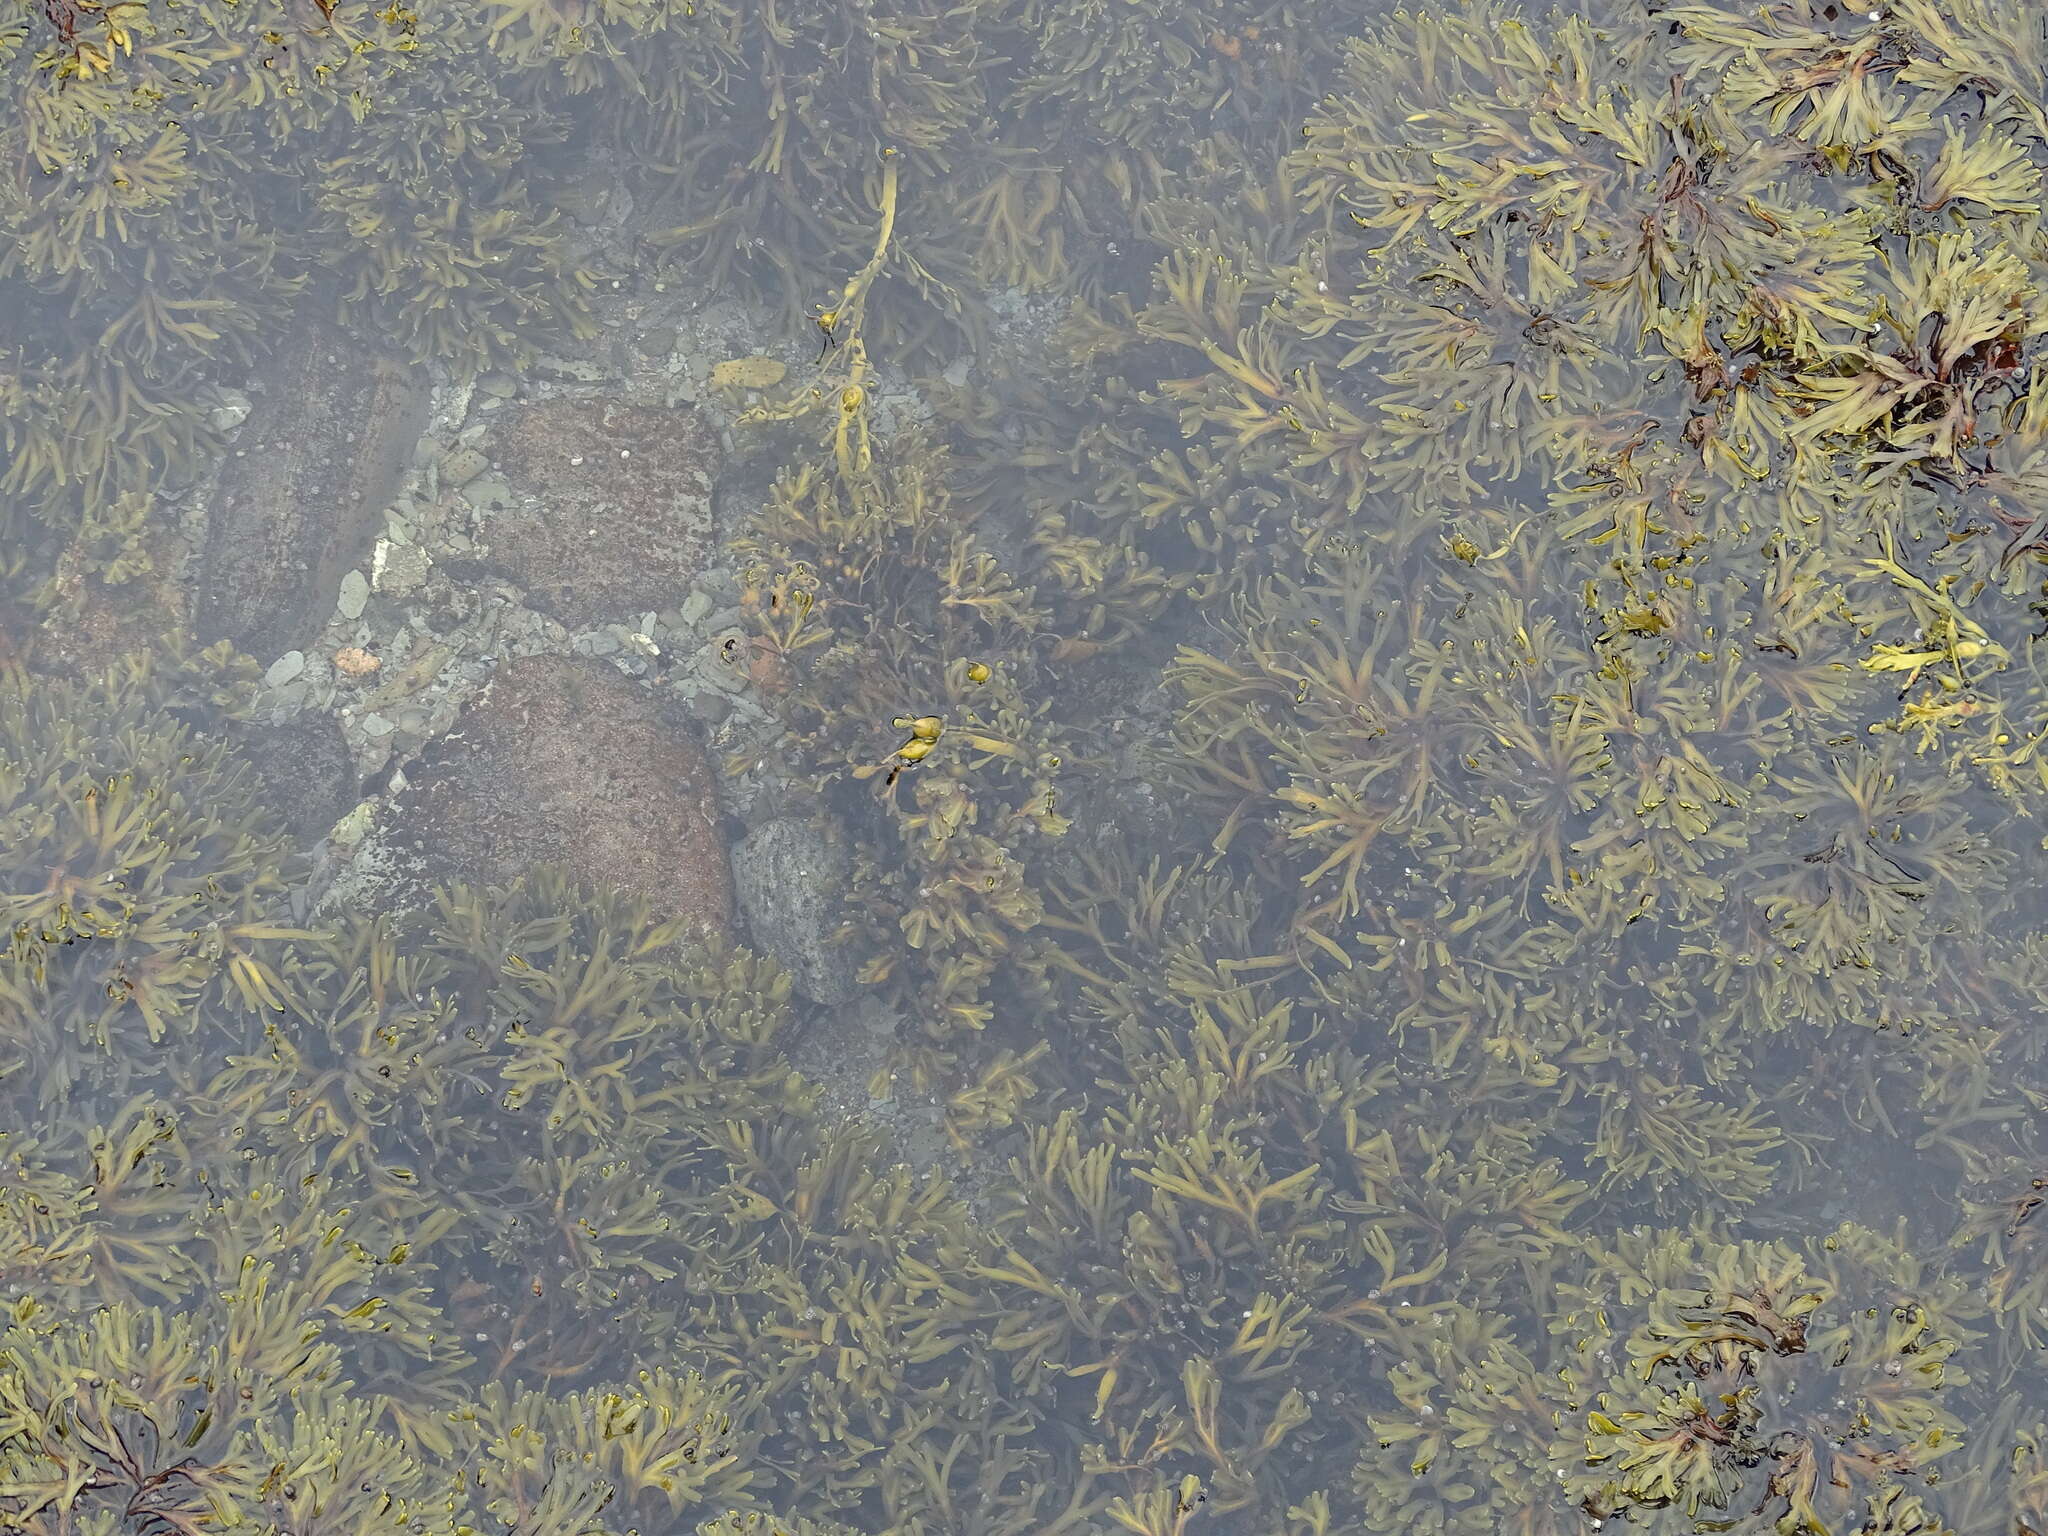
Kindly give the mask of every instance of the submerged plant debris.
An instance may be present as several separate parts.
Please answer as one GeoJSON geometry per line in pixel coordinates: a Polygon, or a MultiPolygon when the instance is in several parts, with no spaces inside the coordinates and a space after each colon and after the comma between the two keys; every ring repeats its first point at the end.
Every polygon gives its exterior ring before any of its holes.
{"type": "Polygon", "coordinates": [[[2023,0],[1431,0],[1397,9],[1313,0],[421,0],[9,0],[0,36],[0,1526],[34,1536],[517,1532],[519,1536],[1579,1536],[1605,1528],[1749,1536],[2041,1536],[2048,1490],[2048,15],[2023,0]],[[432,855],[376,883],[443,764],[534,753],[575,773],[471,775],[495,885],[432,855]],[[322,830],[264,737],[315,722],[357,751],[353,810],[322,830]],[[567,678],[542,713],[501,688],[485,734],[454,688],[537,674],[567,678]],[[725,864],[748,846],[830,882],[789,901],[725,864]],[[688,826],[636,774],[689,762],[688,826]],[[626,716],[660,753],[613,751],[626,716]]]}

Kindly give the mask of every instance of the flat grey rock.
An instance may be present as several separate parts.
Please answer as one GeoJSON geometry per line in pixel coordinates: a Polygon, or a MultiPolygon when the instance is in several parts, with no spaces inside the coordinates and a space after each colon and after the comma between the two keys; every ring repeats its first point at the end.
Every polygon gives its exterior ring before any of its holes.
{"type": "Polygon", "coordinates": [[[842,840],[822,821],[782,817],[762,824],[740,841],[733,853],[734,894],[756,944],[790,972],[795,990],[819,1004],[836,1005],[852,1000],[859,992],[852,955],[830,940],[843,921],[849,859],[842,840]]]}

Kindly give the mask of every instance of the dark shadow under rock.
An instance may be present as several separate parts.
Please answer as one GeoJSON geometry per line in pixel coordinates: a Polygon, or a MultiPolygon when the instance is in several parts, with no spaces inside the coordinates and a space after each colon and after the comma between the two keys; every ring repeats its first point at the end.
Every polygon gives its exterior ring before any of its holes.
{"type": "Polygon", "coordinates": [[[634,407],[606,401],[555,400],[511,408],[496,414],[481,446],[512,490],[516,505],[493,512],[483,528],[489,573],[523,588],[531,605],[575,630],[668,607],[679,601],[703,565],[709,545],[711,494],[722,454],[716,428],[704,414],[688,408],[634,407]]]}
{"type": "Polygon", "coordinates": [[[224,728],[227,739],[255,772],[260,797],[280,816],[296,841],[304,847],[320,840],[358,800],[354,761],[337,721],[321,715],[279,726],[229,721],[224,728]]]}
{"type": "Polygon", "coordinates": [[[723,930],[731,920],[731,876],[720,834],[711,770],[700,747],[664,711],[658,698],[601,661],[549,656],[510,661],[428,756],[408,770],[408,786],[399,798],[388,842],[394,850],[416,856],[430,879],[499,883],[516,877],[538,863],[561,864],[578,883],[647,896],[660,914],[723,930]]]}

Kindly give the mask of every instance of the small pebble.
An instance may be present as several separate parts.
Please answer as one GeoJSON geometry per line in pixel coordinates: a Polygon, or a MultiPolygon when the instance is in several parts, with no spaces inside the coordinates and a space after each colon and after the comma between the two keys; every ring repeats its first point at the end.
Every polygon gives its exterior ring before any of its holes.
{"type": "Polygon", "coordinates": [[[305,658],[300,650],[291,650],[278,657],[268,668],[264,675],[265,684],[273,688],[280,687],[296,678],[305,670],[305,658]]]}
{"type": "Polygon", "coordinates": [[[246,394],[238,390],[223,390],[218,393],[218,402],[209,413],[209,424],[218,432],[225,434],[236,429],[246,420],[252,409],[251,401],[246,394]]]}
{"type": "Polygon", "coordinates": [[[473,447],[461,447],[452,451],[441,461],[440,470],[442,482],[450,486],[459,487],[467,484],[481,474],[488,465],[485,455],[473,447]]]}
{"type": "Polygon", "coordinates": [[[502,475],[491,473],[476,478],[462,488],[462,495],[471,505],[480,509],[510,505],[513,499],[510,487],[502,475]]]}
{"type": "Polygon", "coordinates": [[[337,609],[343,618],[351,620],[359,618],[367,605],[370,593],[370,587],[367,579],[361,571],[352,569],[342,578],[337,597],[337,609]]]}

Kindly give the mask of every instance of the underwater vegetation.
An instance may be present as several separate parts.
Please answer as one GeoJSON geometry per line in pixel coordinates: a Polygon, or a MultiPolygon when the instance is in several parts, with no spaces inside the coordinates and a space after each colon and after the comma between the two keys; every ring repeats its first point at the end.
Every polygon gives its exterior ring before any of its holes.
{"type": "MultiPolygon", "coordinates": [[[[1518,1126],[1391,1062],[1267,948],[1286,922],[1230,875],[1131,869],[1112,851],[1078,863],[1046,913],[1069,958],[1049,965],[1082,1069],[1110,1092],[1099,1114],[1016,1102],[1011,1175],[974,1214],[941,1176],[894,1163],[875,1131],[827,1120],[781,1050],[795,1017],[787,980],[763,961],[541,872],[510,889],[444,891],[429,909],[286,930],[288,853],[173,817],[155,823],[169,863],[200,881],[234,876],[263,945],[260,980],[190,985],[154,1053],[52,1034],[0,1081],[0,1265],[11,1300],[0,1348],[0,1511],[30,1532],[148,1518],[194,1530],[392,1519],[453,1534],[492,1521],[594,1536],[678,1521],[686,1528],[949,1531],[1172,1531],[1194,1510],[1218,1530],[1578,1529],[1589,1513],[1677,1530],[1723,1516],[1754,1529],[1993,1530],[2036,1512],[2048,1483],[2028,1471],[2042,1430],[1985,1387],[2021,1363],[1991,1337],[2015,1296],[1976,1259],[1853,1223],[1779,1239],[1722,1235],[1709,1201],[1680,1225],[1612,1226],[1597,1191],[1518,1126]]],[[[26,684],[7,701],[22,716],[105,713],[118,730],[44,733],[42,783],[101,782],[126,761],[149,805],[212,789],[232,805],[242,778],[225,749],[188,753],[174,680],[138,671],[97,685],[26,684]]],[[[24,904],[54,843],[8,843],[4,888],[24,904]]],[[[60,1007],[55,990],[20,1002],[45,951],[12,962],[10,1028],[60,1007]]],[[[61,947],[68,957],[124,938],[94,930],[61,947]]]]}
{"type": "Polygon", "coordinates": [[[7,701],[11,719],[105,713],[105,731],[41,732],[37,762],[9,748],[9,783],[40,767],[33,798],[68,811],[41,840],[9,838],[4,889],[22,921],[8,971],[7,1032],[20,1046],[0,1087],[0,1261],[11,1303],[0,1353],[0,1511],[24,1531],[149,1517],[188,1529],[391,1518],[470,1530],[485,1518],[588,1534],[787,1501],[894,1529],[959,1530],[967,1509],[986,1509],[986,1529],[1031,1530],[1034,1411],[1009,1394],[996,1356],[971,1360],[972,1298],[947,1281],[976,1241],[958,1199],[882,1159],[870,1132],[820,1124],[775,1043],[791,1022],[787,979],[744,951],[707,948],[632,902],[581,893],[544,874],[510,891],[446,891],[430,910],[288,929],[284,849],[236,795],[243,777],[222,748],[198,749],[134,678],[100,689],[35,685],[7,701]],[[52,854],[97,847],[130,896],[77,855],[65,876],[107,887],[68,944],[37,900],[52,854]],[[158,937],[211,887],[233,904],[198,957],[158,937]],[[75,828],[96,814],[137,823],[152,851],[143,871],[75,828]],[[103,974],[163,955],[162,997],[99,996],[103,974]],[[159,1018],[158,1042],[121,1041],[159,1018]]]}
{"type": "Polygon", "coordinates": [[[776,296],[793,332],[820,316],[824,295],[872,229],[885,155],[899,158],[904,216],[880,283],[889,298],[873,328],[906,355],[988,333],[990,291],[1112,286],[1147,245],[1142,206],[1175,178],[1163,149],[1193,135],[1276,143],[1334,70],[1341,31],[1326,0],[1227,0],[1122,8],[1012,0],[754,6],[719,0],[442,0],[417,8],[353,0],[181,5],[17,2],[0,19],[0,73],[10,105],[0,135],[10,167],[0,197],[0,486],[12,538],[31,512],[57,542],[102,533],[122,499],[190,480],[213,445],[203,386],[236,383],[284,342],[291,315],[342,321],[363,342],[462,371],[519,365],[544,346],[591,334],[589,246],[562,208],[623,176],[639,202],[631,229],[650,264],[699,297],[757,289],[776,296]]]}
{"type": "Polygon", "coordinates": [[[875,335],[907,353],[924,342],[940,349],[987,335],[989,290],[1090,291],[1116,287],[1145,239],[1144,206],[1178,182],[1173,149],[1195,138],[1277,143],[1331,74],[1347,17],[1327,0],[1203,0],[1196,4],[1102,4],[1095,0],[886,0],[855,5],[692,3],[654,23],[655,7],[609,7],[602,28],[553,6],[504,3],[505,21],[578,79],[591,78],[594,50],[614,56],[607,69],[620,84],[605,120],[658,216],[677,219],[647,236],[655,254],[695,281],[763,283],[792,319],[819,307],[819,292],[873,219],[881,155],[902,156],[904,229],[891,258],[875,335]],[[638,24],[646,33],[628,49],[615,39],[638,24]]]}
{"type": "MultiPolygon", "coordinates": [[[[1964,1489],[1995,1527],[2030,1494],[2004,1470],[2039,1431],[1982,1417],[1966,1391],[2024,1362],[1987,1336],[2011,1283],[1861,1228],[1769,1242],[1661,1227],[1608,1232],[1592,1190],[1514,1118],[1382,1051],[1275,943],[1289,921],[1232,874],[1139,871],[1111,850],[1080,864],[1047,908],[1074,1065],[1110,1091],[1100,1114],[1028,1111],[1009,1184],[976,1219],[939,1178],[891,1165],[872,1131],[821,1123],[777,1044],[793,1021],[786,980],[745,952],[708,949],[634,906],[536,878],[510,891],[445,893],[431,910],[266,936],[259,996],[223,979],[192,991],[155,1056],[55,1033],[6,1078],[0,1252],[13,1303],[0,1353],[0,1497],[14,1523],[38,1531],[144,1506],[203,1530],[237,1519],[313,1524],[356,1506],[461,1530],[486,1517],[583,1533],[792,1510],[854,1530],[1171,1530],[1185,1503],[1222,1529],[1384,1529],[1390,1511],[1423,1528],[1476,1529],[1508,1517],[1563,1530],[1589,1507],[1676,1522],[1685,1507],[1886,1519],[1964,1489]]],[[[8,704],[22,718],[104,714],[119,730],[38,733],[42,785],[100,784],[129,762],[152,804],[207,787],[235,805],[233,759],[200,753],[134,676],[95,689],[34,682],[8,704]]],[[[248,856],[208,822],[159,821],[173,869],[227,879],[248,856]]],[[[8,844],[6,888],[24,906],[45,883],[59,834],[8,844]]],[[[288,907],[274,841],[242,884],[251,920],[282,924],[288,907]]],[[[29,953],[11,971],[11,1029],[59,1006],[18,979],[49,953],[29,953]]],[[[123,938],[94,932],[61,949],[68,958],[123,938]]],[[[2007,1244],[2027,1228],[2024,1204],[2002,1212],[2007,1244]]]]}
{"type": "Polygon", "coordinates": [[[0,692],[0,826],[12,877],[0,902],[9,941],[0,987],[0,1074],[34,1073],[51,1099],[119,1080],[170,1036],[189,1032],[208,1010],[261,1010],[276,1003],[276,943],[297,933],[279,914],[294,855],[277,821],[257,803],[252,772],[220,744],[206,740],[167,712],[168,691],[138,665],[93,690],[60,683],[0,692]]]}
{"type": "Polygon", "coordinates": [[[1653,20],[1618,5],[1544,19],[1492,4],[1401,17],[1350,45],[1344,85],[1321,100],[1273,178],[1250,177],[1235,219],[1179,220],[1188,238],[1160,265],[1152,299],[1124,320],[1098,315],[1082,335],[1118,408],[1099,430],[1102,497],[1205,602],[1244,594],[1274,544],[1313,559],[1331,536],[1403,549],[1439,538],[1469,564],[1513,559],[1514,531],[1549,531],[1574,544],[1575,588],[1612,639],[1661,639],[1674,654],[1712,651],[1733,617],[1710,609],[1782,561],[1802,569],[1775,600],[1814,628],[1804,640],[1755,632],[1742,651],[1767,676],[1829,649],[1899,693],[1882,725],[2004,787],[2039,773],[2031,640],[2041,576],[2031,505],[2039,432],[2039,87],[2027,70],[2043,49],[2033,17],[2010,5],[1939,8],[1908,3],[1867,11],[1791,4],[1748,13],[1711,5],[1661,7],[1653,20]]]}
{"type": "MultiPolygon", "coordinates": [[[[2002,1530],[2037,1511],[2039,1427],[2001,1395],[2038,1349],[2019,1279],[2034,1204],[1990,1156],[1952,1246],[1854,1224],[1776,1239],[1731,1235],[1714,1189],[1665,1191],[1656,1225],[1615,1225],[1629,1198],[1573,1166],[1571,1117],[1426,1067],[1283,946],[1293,915],[1232,872],[1137,865],[1113,837],[1044,879],[1042,1024],[1055,1030],[1051,1109],[1018,1095],[955,1133],[1004,1132],[1013,1174],[973,1211],[940,1177],[894,1163],[874,1129],[824,1119],[781,1047],[797,1016],[780,972],[543,872],[507,890],[445,892],[426,910],[291,927],[287,851],[226,748],[199,748],[179,719],[221,684],[199,667],[88,684],[10,683],[6,772],[18,790],[0,890],[48,923],[52,866],[88,883],[107,865],[138,892],[67,943],[36,930],[5,959],[12,1066],[0,1084],[0,1264],[11,1298],[0,1354],[0,1509],[23,1531],[156,1517],[195,1530],[394,1518],[455,1533],[489,1519],[583,1534],[801,1517],[829,1530],[1175,1530],[1194,1510],[1219,1530],[1578,1528],[1589,1509],[1684,1531],[1719,1511],[1784,1528],[2002,1530]],[[165,941],[181,972],[157,1049],[110,1049],[148,1016],[75,999],[154,937],[209,882],[236,903],[197,955],[165,941]],[[89,823],[124,773],[156,859],[146,880],[89,823]]],[[[1826,1167],[1813,1116],[1793,1127],[1826,1167]]]]}
{"type": "MultiPolygon", "coordinates": [[[[1096,1438],[1081,1468],[1159,1481],[1114,1507],[1122,1530],[1582,1530],[1591,1517],[1676,1529],[2008,1531],[2040,1506],[2026,1381],[2039,1366],[2040,840],[2025,829],[2037,786],[2039,565],[2025,490],[2038,424],[2039,164],[2039,22],[2016,7],[1577,8],[1553,16],[1478,4],[1396,16],[1362,39],[1287,151],[1198,153],[1192,192],[1146,199],[1140,223],[1165,254],[1135,302],[1083,288],[1059,340],[1071,375],[1022,387],[1009,412],[939,392],[941,428],[881,433],[842,368],[773,418],[824,422],[762,518],[757,610],[809,635],[777,697],[868,861],[847,938],[920,1020],[930,961],[889,943],[907,908],[870,892],[943,890],[902,828],[854,800],[856,784],[928,794],[965,689],[903,676],[1030,650],[1008,673],[1053,736],[1072,823],[1057,841],[1002,839],[1024,879],[1009,926],[974,942],[1000,979],[970,1038],[908,1059],[959,1108],[1001,1082],[1003,1118],[951,1122],[1013,1159],[992,1204],[1002,1349],[1096,1438]],[[1173,811],[1165,835],[1085,819],[1092,789],[1130,762],[1097,751],[1109,664],[1155,670],[1173,717],[1142,765],[1173,811]],[[932,472],[881,497],[899,516],[949,485],[948,535],[975,539],[1039,614],[956,574],[934,589],[922,531],[839,517],[913,457],[932,472]],[[1048,547],[999,535],[1057,519],[1090,553],[1064,588],[1048,547]],[[958,629],[936,589],[1008,627],[958,629]]],[[[1014,766],[1001,756],[945,770],[984,797],[1014,766]]]]}
{"type": "Polygon", "coordinates": [[[585,328],[590,281],[565,244],[551,184],[574,158],[574,129],[560,111],[496,68],[476,9],[280,3],[257,6],[14,5],[0,22],[0,67],[9,107],[0,129],[8,164],[0,204],[0,532],[26,541],[40,519],[57,548],[73,536],[102,541],[124,504],[193,478],[213,440],[203,385],[236,382],[285,337],[292,313],[345,320],[362,337],[406,356],[473,368],[516,361],[553,338],[585,328]]]}
{"type": "MultiPolygon", "coordinates": [[[[160,10],[51,1],[7,24],[2,495],[108,580],[135,575],[153,492],[207,451],[199,384],[235,377],[315,297],[382,341],[451,370],[507,365],[589,318],[554,190],[609,156],[644,203],[649,260],[714,297],[764,280],[818,358],[740,417],[741,450],[776,471],[738,554],[747,634],[726,657],[778,715],[788,795],[822,803],[855,850],[840,941],[900,1026],[887,1067],[941,1116],[963,1173],[907,1165],[882,1121],[829,1115],[789,1049],[819,1019],[770,962],[548,873],[399,912],[302,921],[300,858],[231,751],[200,734],[249,672],[228,653],[59,683],[0,668],[0,1523],[32,1532],[503,1528],[531,1536],[703,1533],[1581,1533],[1590,1528],[2017,1536],[2048,1528],[2042,876],[2044,307],[2042,21],[2017,2],[1518,7],[1481,0],[1360,21],[1315,4],[518,5],[160,10]],[[1039,378],[924,378],[1006,285],[1059,302],[1039,378]]],[[[46,581],[54,562],[8,553],[8,582],[46,581]]]]}
{"type": "Polygon", "coordinates": [[[756,631],[746,663],[796,733],[800,758],[861,830],[844,942],[861,961],[863,981],[907,988],[923,1039],[935,1042],[984,1029],[993,1014],[991,988],[999,973],[1014,973],[1018,939],[1036,926],[1041,908],[1028,871],[1043,849],[1066,830],[1057,788],[1067,736],[1033,692],[1052,618],[977,540],[970,522],[955,511],[944,448],[934,441],[900,437],[847,466],[804,464],[784,474],[758,522],[742,603],[756,631]]]}
{"type": "Polygon", "coordinates": [[[953,1106],[956,1130],[1002,1127],[1026,1078],[1015,1073],[1016,1054],[998,1055],[988,1082],[963,1084],[950,1042],[987,1030],[1002,992],[1024,1017],[1044,978],[1024,945],[1043,912],[1034,874],[1068,830],[1063,776],[1086,743],[1051,709],[1060,665],[1111,640],[1108,602],[1152,585],[1143,556],[1111,548],[1048,506],[1037,509],[1023,538],[979,524],[984,504],[968,459],[933,427],[879,432],[868,326],[900,223],[901,167],[894,156],[882,160],[880,212],[866,257],[832,300],[817,380],[799,380],[741,417],[782,468],[736,551],[744,565],[741,607],[752,635],[733,655],[788,729],[788,760],[854,830],[855,870],[840,941],[860,963],[862,981],[890,989],[911,1022],[892,1064],[923,1091],[947,1083],[965,1096],[953,1106]]]}
{"type": "Polygon", "coordinates": [[[1155,249],[1146,205],[1180,183],[1164,155],[1191,136],[1273,147],[1334,72],[1342,29],[1328,0],[1207,0],[1195,7],[993,0],[964,4],[732,4],[727,0],[439,0],[417,7],[353,0],[179,5],[17,1],[0,18],[0,74],[9,104],[0,143],[0,533],[40,539],[43,574],[68,544],[89,574],[122,563],[134,509],[196,477],[216,445],[206,385],[241,385],[264,356],[292,347],[290,317],[342,324],[359,343],[459,371],[519,366],[540,348],[592,334],[592,244],[564,211],[629,185],[627,237],[672,284],[697,297],[766,292],[796,333],[828,311],[825,296],[870,237],[886,158],[895,158],[903,209],[870,331],[902,359],[941,360],[990,334],[990,294],[1113,289],[1155,249]]]}

